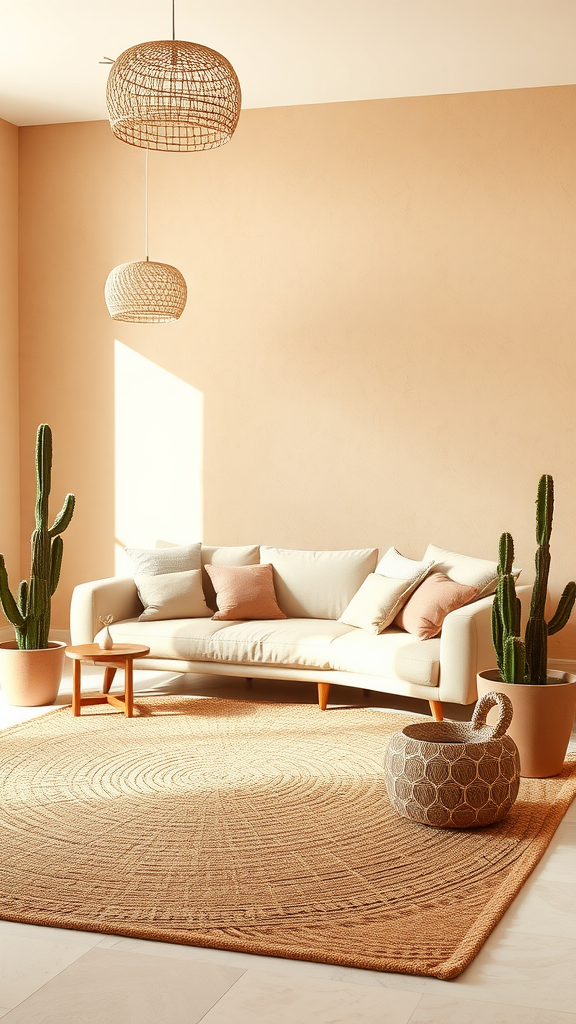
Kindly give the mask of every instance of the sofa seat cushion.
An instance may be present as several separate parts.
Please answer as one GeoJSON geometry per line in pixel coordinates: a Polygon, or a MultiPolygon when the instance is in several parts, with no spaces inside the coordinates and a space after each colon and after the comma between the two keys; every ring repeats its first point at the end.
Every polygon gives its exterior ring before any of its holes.
{"type": "MultiPolygon", "coordinates": [[[[211,635],[227,628],[231,623],[215,621],[211,618],[173,619],[144,621],[134,618],[113,623],[109,628],[114,642],[123,643],[143,644],[150,647],[150,657],[183,660],[197,660],[205,656],[207,641],[211,635]]],[[[103,631],[94,638],[98,643],[103,631]]]]}
{"type": "Polygon", "coordinates": [[[150,658],[173,658],[192,661],[202,660],[245,664],[327,669],[331,667],[330,649],[333,641],[351,631],[351,627],[332,620],[306,619],[264,620],[236,622],[201,619],[149,621],[128,620],[111,625],[110,630],[115,642],[144,643],[150,647],[150,658]]]}
{"type": "Polygon", "coordinates": [[[391,627],[381,634],[374,634],[361,629],[355,629],[335,639],[330,648],[330,668],[336,670],[396,679],[421,685],[438,686],[440,655],[440,639],[419,640],[402,630],[391,627]]]}

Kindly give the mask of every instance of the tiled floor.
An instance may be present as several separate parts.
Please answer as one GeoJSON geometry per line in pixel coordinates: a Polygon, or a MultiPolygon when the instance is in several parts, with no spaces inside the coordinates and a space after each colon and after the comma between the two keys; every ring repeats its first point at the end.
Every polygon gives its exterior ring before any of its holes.
{"type": "MultiPolygon", "coordinates": [[[[472,964],[460,977],[450,982],[168,944],[11,923],[0,920],[0,1016],[6,1024],[190,1024],[260,1024],[462,1024],[576,1024],[576,801],[563,821],[542,861],[472,964]]],[[[171,677],[166,674],[147,672],[134,675],[138,691],[312,702],[316,696],[313,684],[270,683],[196,676],[171,677]]],[[[360,690],[334,688],[331,694],[341,702],[426,713],[423,703],[374,693],[365,699],[360,690]]],[[[7,708],[0,693],[0,728],[46,711],[7,708]]],[[[91,674],[101,678],[101,670],[82,670],[86,689],[95,688],[91,674]]],[[[69,703],[70,679],[66,677],[58,702],[69,703]]]]}

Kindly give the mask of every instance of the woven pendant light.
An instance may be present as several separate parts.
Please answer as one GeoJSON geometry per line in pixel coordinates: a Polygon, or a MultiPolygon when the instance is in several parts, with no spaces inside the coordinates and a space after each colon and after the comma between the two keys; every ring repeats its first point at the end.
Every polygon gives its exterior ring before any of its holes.
{"type": "Polygon", "coordinates": [[[105,286],[105,299],[111,317],[115,320],[139,323],[158,323],[178,320],[185,308],[187,299],[187,284],[181,272],[175,266],[148,260],[148,152],[146,152],[145,189],[145,224],[146,260],[117,265],[109,274],[105,286]]]}
{"type": "Polygon", "coordinates": [[[173,0],[173,39],[147,42],[130,47],[116,59],[109,74],[106,99],[111,127],[114,135],[122,141],[141,148],[181,152],[216,148],[229,141],[238,123],[241,103],[240,85],[234,68],[224,56],[209,47],[175,39],[174,4],[173,0]]]}
{"type": "Polygon", "coordinates": [[[111,317],[115,320],[139,323],[158,323],[178,320],[185,308],[187,297],[187,287],[184,277],[178,269],[170,265],[146,260],[138,262],[126,263],[115,267],[108,276],[105,287],[105,298],[111,317]]]}

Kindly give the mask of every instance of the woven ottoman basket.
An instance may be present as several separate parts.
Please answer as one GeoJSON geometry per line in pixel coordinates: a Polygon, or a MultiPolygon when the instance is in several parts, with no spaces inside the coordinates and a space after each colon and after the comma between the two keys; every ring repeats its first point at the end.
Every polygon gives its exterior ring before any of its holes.
{"type": "Polygon", "coordinates": [[[416,822],[440,828],[466,828],[491,824],[500,820],[506,815],[516,800],[519,784],[519,757],[517,747],[506,731],[512,719],[512,706],[508,696],[490,691],[477,702],[471,723],[429,722],[411,724],[392,736],[386,754],[384,765],[386,787],[391,803],[400,814],[416,822]],[[499,707],[499,719],[494,727],[486,725],[486,715],[495,704],[499,707]]]}

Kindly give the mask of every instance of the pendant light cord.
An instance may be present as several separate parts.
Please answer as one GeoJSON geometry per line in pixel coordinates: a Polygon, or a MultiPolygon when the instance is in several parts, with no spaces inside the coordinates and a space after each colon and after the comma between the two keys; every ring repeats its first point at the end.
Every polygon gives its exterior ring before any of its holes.
{"type": "Polygon", "coordinates": [[[149,152],[147,148],[145,151],[145,243],[146,261],[149,262],[149,252],[148,229],[148,168],[149,152]]]}

